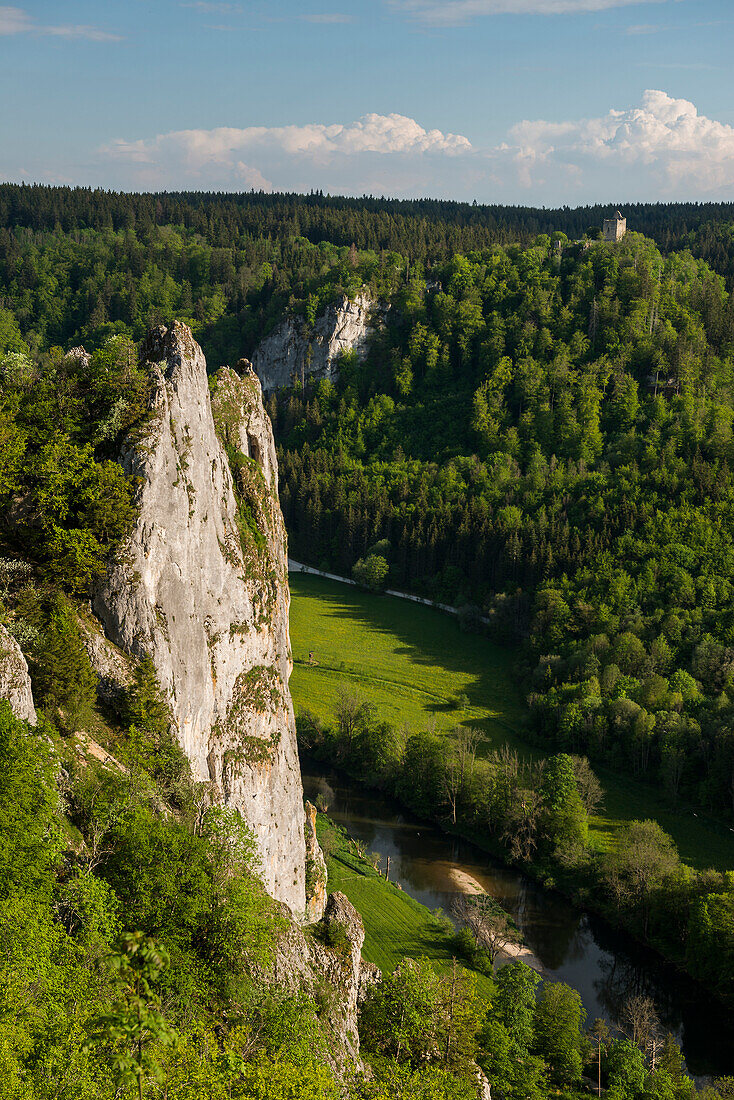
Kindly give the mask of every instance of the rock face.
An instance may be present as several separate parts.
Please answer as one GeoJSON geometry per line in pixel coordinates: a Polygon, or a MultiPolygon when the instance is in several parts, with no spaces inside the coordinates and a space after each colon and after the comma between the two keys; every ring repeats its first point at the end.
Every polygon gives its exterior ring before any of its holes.
{"type": "Polygon", "coordinates": [[[345,296],[335,305],[329,306],[316,321],[310,334],[303,318],[287,317],[256,349],[252,362],[265,393],[290,385],[296,380],[309,377],[332,378],[338,371],[338,358],[344,351],[355,351],[359,359],[364,358],[374,321],[374,306],[367,294],[361,294],[352,302],[345,296]]]}
{"type": "Polygon", "coordinates": [[[35,725],[37,720],[27,663],[19,646],[13,637],[4,626],[0,625],[0,699],[8,699],[14,716],[35,725]]]}
{"type": "Polygon", "coordinates": [[[306,800],[305,807],[306,878],[307,888],[307,903],[306,922],[311,923],[320,919],[325,910],[327,894],[327,869],[325,860],[317,839],[316,830],[316,820],[317,814],[316,807],[306,800]]]}
{"type": "Polygon", "coordinates": [[[151,656],[171,706],[176,732],[197,780],[211,781],[213,797],[240,811],[258,838],[265,889],[302,919],[306,912],[303,804],[293,710],[288,685],[291,668],[285,535],[277,494],[277,468],[271,425],[263,409],[260,385],[246,363],[242,377],[226,367],[217,374],[211,401],[204,357],[187,326],[177,322],[151,332],[144,353],[150,372],[150,420],[141,438],[129,443],[121,461],[139,483],[139,512],[135,530],[92,605],[109,638],[126,653],[151,656]]]}
{"type": "Polygon", "coordinates": [[[312,992],[325,983],[332,993],[324,1007],[329,1032],[334,1039],[327,1058],[338,1072],[360,1064],[357,1023],[358,1007],[371,985],[379,981],[381,974],[377,967],[360,959],[365,936],[361,916],[342,892],[330,894],[322,921],[314,930],[314,934],[305,936],[301,929],[291,926],[278,943],[272,979],[294,991],[304,987],[312,992]]]}
{"type": "Polygon", "coordinates": [[[98,677],[97,693],[100,699],[107,703],[116,704],[133,679],[133,660],[119,649],[105,636],[97,619],[86,613],[77,612],[77,622],[81,638],[93,669],[98,677]]]}

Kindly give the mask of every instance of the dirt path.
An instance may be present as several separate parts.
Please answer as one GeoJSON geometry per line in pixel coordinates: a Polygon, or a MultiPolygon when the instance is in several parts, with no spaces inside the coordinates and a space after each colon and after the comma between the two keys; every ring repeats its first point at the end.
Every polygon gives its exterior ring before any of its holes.
{"type": "MultiPolygon", "coordinates": [[[[357,587],[354,580],[335,574],[316,569],[289,558],[288,563],[289,572],[296,573],[303,573],[322,577],[331,580],[357,587]]],[[[455,607],[398,590],[386,589],[385,594],[444,611],[457,616],[460,610],[455,607]]],[[[490,622],[488,618],[480,616],[480,621],[486,624],[490,622]]]]}
{"type": "MultiPolygon", "coordinates": [[[[498,961],[501,966],[502,960],[507,962],[518,960],[523,962],[541,975],[545,976],[545,969],[540,961],[525,944],[508,944],[506,948],[501,952],[498,961]]],[[[450,881],[457,891],[466,895],[484,895],[488,893],[478,880],[467,872],[457,868],[451,868],[449,872],[450,881]]]]}

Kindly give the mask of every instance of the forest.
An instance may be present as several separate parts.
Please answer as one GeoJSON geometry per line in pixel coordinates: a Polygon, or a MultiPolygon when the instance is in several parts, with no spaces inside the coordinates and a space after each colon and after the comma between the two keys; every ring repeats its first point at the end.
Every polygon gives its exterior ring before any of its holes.
{"type": "Polygon", "coordinates": [[[493,635],[522,647],[535,738],[545,746],[588,755],[622,771],[663,783],[672,802],[683,799],[729,817],[734,810],[734,744],[731,739],[732,641],[732,348],[734,309],[722,279],[688,252],[664,257],[651,242],[631,232],[621,244],[557,249],[547,236],[526,249],[510,245],[451,259],[430,285],[416,270],[363,364],[344,361],[338,381],[281,393],[270,403],[281,446],[281,498],[295,558],[348,573],[356,563],[382,558],[391,587],[404,587],[488,616],[493,635]]]}
{"type": "MultiPolygon", "coordinates": [[[[39,717],[37,727],[15,718],[6,702],[0,702],[0,1080],[7,1100],[131,1100],[145,1098],[236,1100],[475,1100],[477,1064],[505,1100],[542,1100],[549,1091],[568,1100],[586,1094],[582,1075],[592,1065],[618,1100],[685,1100],[695,1094],[676,1041],[661,1029],[646,999],[631,1004],[625,1030],[616,1036],[586,1018],[578,993],[563,983],[544,982],[522,962],[497,969],[476,922],[455,939],[452,971],[442,974],[423,958],[406,958],[377,982],[361,1008],[359,1027],[367,1074],[330,1063],[334,988],[299,989],[278,980],[275,960],[289,921],[261,887],[254,837],[237,813],[209,803],[204,785],[193,781],[186,756],[171,733],[171,717],[151,660],[141,659],[127,688],[113,697],[101,693],[83,638],[85,602],[135,517],[134,487],[112,457],[116,443],[143,431],[148,417],[134,344],[117,334],[90,356],[8,352],[3,359],[0,486],[3,518],[0,566],[0,621],[27,655],[39,717]],[[90,736],[106,750],[95,757],[90,736]]],[[[562,756],[557,757],[543,785],[542,843],[553,845],[569,827],[583,830],[584,813],[562,756]]],[[[310,929],[339,966],[347,941],[338,926],[310,929]]],[[[706,1100],[721,1100],[731,1083],[725,1079],[706,1089],[706,1100]]],[[[363,738],[355,725],[353,761],[363,759],[363,738]]]]}
{"type": "MultiPolygon", "coordinates": [[[[0,710],[0,935],[0,1076],[12,1098],[147,1096],[278,1097],[343,1095],[320,1054],[328,1040],[325,1003],[263,983],[280,917],[258,885],[252,840],[239,820],[202,807],[149,664],[143,662],[126,697],[105,711],[80,637],[79,614],[135,518],[135,489],[116,460],[122,440],[145,429],[147,393],[136,347],[150,324],[175,316],[191,325],[213,367],[248,354],[289,309],[308,327],[330,302],[363,289],[390,308],[364,362],[346,354],[336,382],[316,381],[273,396],[269,405],[279,444],[282,503],[293,555],[379,586],[388,583],[463,606],[462,621],[515,647],[530,706],[532,736],[547,760],[536,772],[512,758],[475,761],[470,743],[446,758],[429,731],[391,731],[372,713],[356,713],[331,730],[304,717],[299,732],[307,748],[363,770],[419,811],[482,828],[515,858],[541,860],[548,875],[568,875],[603,894],[642,939],[667,951],[726,998],[732,996],[734,911],[732,877],[686,869],[665,834],[632,822],[627,847],[600,858],[585,845],[592,770],[597,763],[664,786],[669,798],[734,821],[734,619],[732,609],[734,254],[731,206],[626,207],[631,233],[614,247],[597,240],[602,209],[547,211],[322,196],[137,195],[1,185],[0,207],[0,617],[28,658],[42,722],[36,732],[0,710]],[[126,770],[115,774],[80,766],[68,747],[75,732],[97,722],[126,770]],[[645,879],[627,852],[642,853],[645,879]],[[82,342],[91,356],[66,352],[82,342]]],[[[417,960],[383,979],[361,1016],[363,1046],[375,1076],[347,1083],[355,1099],[473,1097],[475,1060],[506,1100],[574,1094],[591,1051],[575,991],[545,986],[537,999],[532,971],[507,966],[494,977],[491,997],[480,999],[468,967],[445,1015],[446,987],[417,960]],[[410,1024],[398,1000],[408,989],[410,1024]]],[[[693,1093],[674,1041],[651,1051],[634,1037],[597,1040],[610,1097],[685,1098],[693,1093]]],[[[726,1081],[708,1095],[731,1095],[726,1081]]]]}

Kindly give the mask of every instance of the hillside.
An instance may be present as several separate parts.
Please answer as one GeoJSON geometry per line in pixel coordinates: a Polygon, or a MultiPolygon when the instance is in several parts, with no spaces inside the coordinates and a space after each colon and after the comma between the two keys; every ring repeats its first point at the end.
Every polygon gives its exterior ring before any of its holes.
{"type": "MultiPolygon", "coordinates": [[[[588,213],[536,211],[300,196],[137,196],[0,186],[0,685],[0,1015],[0,1078],[10,1100],[127,1100],[135,1096],[223,1100],[472,1100],[489,1089],[512,1100],[576,1096],[588,1043],[579,995],[517,966],[481,979],[451,959],[445,930],[431,947],[431,920],[402,899],[381,913],[382,882],[358,883],[369,934],[367,955],[386,964],[383,976],[360,959],[365,927],[334,879],[328,903],[310,808],[304,821],[288,676],[308,701],[297,732],[305,747],[386,789],[421,815],[463,830],[601,909],[726,998],[732,998],[731,871],[680,851],[625,788],[657,783],[665,813],[705,811],[730,829],[732,691],[732,304],[723,279],[701,258],[708,247],[726,271],[728,208],[640,209],[637,227],[697,250],[664,253],[639,232],[611,248],[576,226],[588,213]],[[295,557],[465,605],[451,638],[408,605],[371,627],[362,594],[291,654],[282,508],[295,557]],[[282,332],[297,341],[301,380],[269,397],[278,455],[257,380],[240,356],[283,343],[282,332]],[[599,816],[595,770],[616,773],[621,800],[599,816]],[[331,330],[355,305],[358,318],[351,337],[333,341],[331,330]],[[365,693],[335,698],[334,684],[347,679],[365,693]],[[326,349],[311,380],[309,341],[326,349]]],[[[644,1036],[601,1040],[603,1073],[613,1093],[632,1071],[642,1093],[686,1100],[693,1094],[674,1038],[658,1035],[653,1012],[644,1036]]],[[[475,913],[461,957],[477,959],[494,932],[475,913]]]]}

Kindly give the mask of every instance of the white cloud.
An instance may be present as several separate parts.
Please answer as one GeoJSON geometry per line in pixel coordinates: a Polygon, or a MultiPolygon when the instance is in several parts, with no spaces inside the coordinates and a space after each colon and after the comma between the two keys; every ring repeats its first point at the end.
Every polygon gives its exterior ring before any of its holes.
{"type": "Polygon", "coordinates": [[[89,25],[79,24],[42,25],[37,23],[32,16],[22,9],[16,7],[0,6],[0,36],[7,36],[26,33],[37,35],[70,38],[82,38],[95,41],[120,41],[120,36],[109,33],[89,25]]]}
{"type": "Polygon", "coordinates": [[[671,97],[662,90],[646,90],[640,105],[626,110],[610,110],[605,116],[569,122],[524,121],[513,127],[503,153],[515,158],[522,184],[535,187],[552,172],[562,169],[585,173],[599,166],[629,181],[626,188],[628,194],[636,173],[651,179],[661,193],[686,194],[690,197],[717,192],[731,194],[734,189],[734,127],[700,115],[691,101],[671,97]]]}
{"type": "Polygon", "coordinates": [[[263,176],[259,169],[249,166],[241,161],[238,161],[234,167],[243,187],[249,190],[265,191],[269,192],[273,190],[273,186],[271,182],[263,176]]]}
{"type": "Polygon", "coordinates": [[[326,165],[335,159],[366,153],[387,154],[439,153],[452,155],[468,151],[471,146],[467,138],[437,130],[426,130],[413,119],[397,114],[387,115],[369,114],[350,124],[309,124],[300,126],[231,128],[221,127],[210,130],[182,130],[134,141],[116,140],[101,150],[108,156],[139,163],[159,163],[168,156],[180,161],[191,171],[200,171],[211,165],[230,166],[237,162],[237,155],[245,151],[304,157],[326,165]]]}
{"type": "Polygon", "coordinates": [[[389,0],[392,7],[424,23],[437,26],[455,26],[465,24],[478,17],[501,15],[557,15],[600,12],[608,9],[644,3],[666,3],[668,0],[389,0]]]}
{"type": "Polygon", "coordinates": [[[717,198],[734,199],[734,127],[699,114],[693,103],[658,90],[647,90],[636,105],[593,117],[556,121],[529,118],[511,127],[502,143],[482,149],[462,135],[423,128],[416,120],[399,114],[370,114],[350,123],[180,130],[146,139],[114,141],[99,151],[99,174],[95,181],[107,186],[149,189],[309,190],[313,188],[336,193],[442,197],[483,201],[556,204],[593,201],[717,198]]]}

